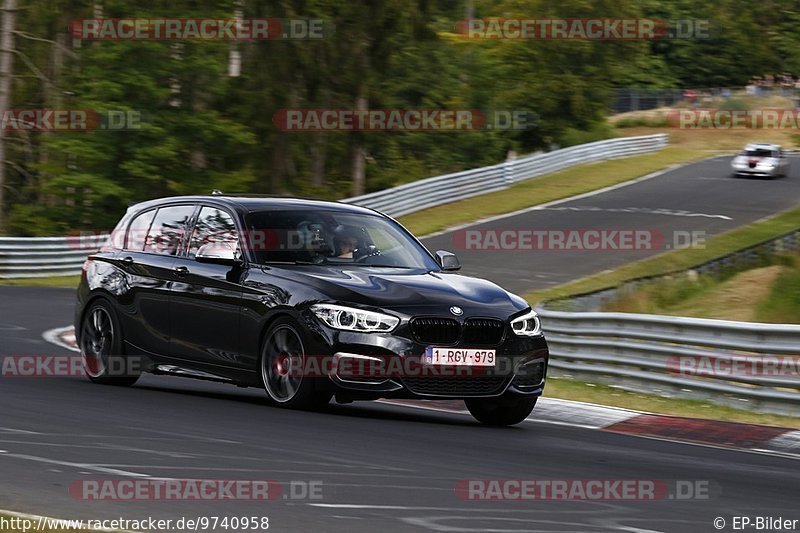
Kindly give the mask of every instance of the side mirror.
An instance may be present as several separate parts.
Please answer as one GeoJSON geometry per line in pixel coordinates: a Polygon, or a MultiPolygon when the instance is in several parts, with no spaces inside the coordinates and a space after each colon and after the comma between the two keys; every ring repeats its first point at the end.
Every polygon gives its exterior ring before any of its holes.
{"type": "Polygon", "coordinates": [[[443,270],[448,271],[455,271],[460,270],[461,266],[459,261],[456,255],[448,251],[439,250],[435,252],[435,256],[437,261],[443,270]]]}
{"type": "Polygon", "coordinates": [[[239,263],[234,243],[227,242],[212,242],[204,245],[199,248],[195,256],[195,260],[201,263],[209,263],[234,266],[239,263]]]}

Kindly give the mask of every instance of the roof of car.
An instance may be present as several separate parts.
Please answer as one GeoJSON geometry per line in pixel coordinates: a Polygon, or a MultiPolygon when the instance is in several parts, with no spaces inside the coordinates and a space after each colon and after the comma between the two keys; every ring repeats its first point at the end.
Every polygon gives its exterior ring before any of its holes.
{"type": "Polygon", "coordinates": [[[138,210],[173,203],[207,203],[213,205],[222,205],[243,213],[255,211],[274,209],[291,209],[308,208],[331,211],[347,212],[357,214],[375,214],[374,210],[367,208],[344,203],[301,198],[286,197],[233,196],[221,194],[211,195],[177,196],[154,199],[132,205],[130,209],[138,210]]]}
{"type": "Polygon", "coordinates": [[[756,150],[758,149],[773,150],[773,151],[782,149],[780,145],[769,143],[750,143],[745,146],[745,150],[756,150]]]}

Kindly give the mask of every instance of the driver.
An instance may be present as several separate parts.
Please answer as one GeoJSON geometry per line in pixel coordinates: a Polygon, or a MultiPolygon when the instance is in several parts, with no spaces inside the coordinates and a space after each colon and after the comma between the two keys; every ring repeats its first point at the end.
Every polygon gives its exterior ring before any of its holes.
{"type": "Polygon", "coordinates": [[[349,234],[335,237],[336,248],[338,252],[337,258],[352,259],[357,246],[357,239],[349,234]]]}

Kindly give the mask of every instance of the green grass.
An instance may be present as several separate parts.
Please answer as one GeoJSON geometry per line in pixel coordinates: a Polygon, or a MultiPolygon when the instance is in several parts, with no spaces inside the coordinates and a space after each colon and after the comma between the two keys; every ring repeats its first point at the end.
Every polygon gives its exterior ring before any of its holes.
{"type": "Polygon", "coordinates": [[[75,288],[79,285],[80,276],[62,276],[60,277],[30,278],[18,279],[0,279],[0,286],[22,286],[45,287],[68,288],[75,288]]]}
{"type": "Polygon", "coordinates": [[[629,391],[608,385],[592,383],[563,378],[549,377],[547,383],[544,396],[548,397],[587,402],[667,415],[708,419],[796,428],[800,428],[800,417],[783,416],[747,411],[717,404],[710,401],[666,397],[629,391]]]}
{"type": "Polygon", "coordinates": [[[682,276],[669,276],[648,282],[631,291],[625,291],[603,305],[601,311],[661,314],[665,315],[699,317],[753,322],[800,323],[800,254],[763,255],[756,260],[726,269],[719,274],[694,277],[682,276]]]}
{"type": "Polygon", "coordinates": [[[414,234],[422,236],[454,226],[496,215],[504,214],[536,205],[588,192],[640,177],[675,164],[684,163],[713,155],[706,151],[683,147],[669,147],[655,153],[578,166],[553,174],[521,182],[507,189],[444,205],[400,217],[399,221],[414,234]]]}
{"type": "Polygon", "coordinates": [[[794,268],[781,273],[771,288],[769,294],[765,300],[758,304],[756,311],[757,315],[764,321],[788,323],[800,323],[800,260],[795,262],[794,268]]]}
{"type": "Polygon", "coordinates": [[[710,260],[770,239],[800,227],[800,208],[796,208],[754,223],[754,224],[729,231],[709,239],[704,248],[691,248],[671,251],[649,258],[622,266],[613,270],[594,275],[565,284],[547,289],[529,292],[525,296],[530,303],[561,298],[617,286],[628,280],[641,277],[661,275],[690,268],[710,260]]]}

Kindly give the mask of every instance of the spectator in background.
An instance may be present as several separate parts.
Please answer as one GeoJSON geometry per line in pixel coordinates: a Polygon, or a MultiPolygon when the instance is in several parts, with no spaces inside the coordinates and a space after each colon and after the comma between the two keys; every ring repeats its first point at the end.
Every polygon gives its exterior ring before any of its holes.
{"type": "Polygon", "coordinates": [[[763,78],[763,83],[764,93],[766,94],[771,92],[774,85],[775,80],[773,74],[765,74],[763,78]]]}
{"type": "Polygon", "coordinates": [[[787,72],[783,72],[780,77],[781,93],[782,95],[786,95],[790,94],[791,89],[794,85],[793,81],[793,77],[787,72]]]}
{"type": "Polygon", "coordinates": [[[697,107],[697,92],[692,89],[686,89],[683,94],[684,99],[688,101],[691,107],[697,107]]]}

